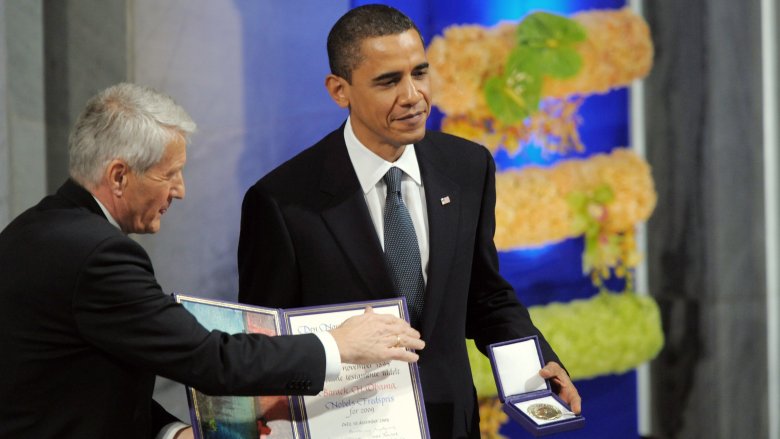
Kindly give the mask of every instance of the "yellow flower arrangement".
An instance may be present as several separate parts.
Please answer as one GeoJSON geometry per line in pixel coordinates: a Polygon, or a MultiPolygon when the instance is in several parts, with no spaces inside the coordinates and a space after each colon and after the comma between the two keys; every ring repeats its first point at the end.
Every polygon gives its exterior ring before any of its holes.
{"type": "Polygon", "coordinates": [[[643,18],[635,14],[628,7],[613,11],[605,11],[601,10],[582,12],[571,17],[587,30],[587,39],[578,45],[577,50],[583,58],[583,67],[577,75],[568,79],[547,78],[543,84],[543,97],[562,98],[572,95],[583,95],[604,93],[613,88],[629,85],[633,80],[646,76],[652,67],[653,47],[648,25],[643,18]]]}
{"type": "MultiPolygon", "coordinates": [[[[566,303],[554,302],[547,305],[531,306],[529,312],[533,321],[562,361],[573,379],[586,379],[604,375],[624,373],[654,358],[663,346],[664,340],[659,309],[655,301],[650,296],[641,296],[629,291],[620,293],[604,291],[590,298],[574,300],[566,303]]],[[[489,360],[480,353],[472,341],[468,339],[467,344],[472,373],[479,398],[490,398],[498,394],[489,360]]]]}
{"type": "Polygon", "coordinates": [[[483,91],[487,80],[503,73],[508,59],[517,43],[516,32],[518,25],[513,23],[503,23],[491,28],[472,25],[452,26],[430,42],[427,52],[431,70],[432,101],[447,115],[442,121],[442,130],[481,143],[493,151],[502,145],[512,153],[522,144],[534,141],[546,149],[559,152],[583,149],[577,131],[578,120],[576,114],[581,102],[577,97],[606,92],[613,88],[624,86],[647,74],[652,64],[653,48],[648,27],[644,20],[626,8],[618,10],[594,10],[573,15],[572,19],[585,31],[586,39],[572,44],[582,62],[575,76],[563,78],[544,76],[541,86],[541,106],[522,122],[508,123],[501,121],[490,109],[483,91]]]}
{"type": "MultiPolygon", "coordinates": [[[[478,142],[494,152],[501,147],[512,153],[530,142],[552,152],[585,151],[577,129],[581,122],[578,111],[586,96],[604,93],[646,76],[652,66],[653,50],[649,29],[643,18],[626,9],[582,11],[569,19],[544,13],[531,14],[519,23],[503,23],[491,28],[473,25],[451,26],[432,40],[426,52],[431,68],[432,103],[445,113],[441,130],[478,142]]],[[[620,148],[610,153],[565,161],[548,168],[532,166],[496,174],[496,222],[495,243],[499,250],[538,246],[584,235],[583,270],[602,292],[590,298],[530,307],[531,317],[576,380],[626,371],[654,358],[664,344],[658,307],[651,297],[634,295],[630,271],[640,260],[634,240],[634,224],[647,220],[655,207],[657,197],[648,163],[629,150],[620,148]],[[626,290],[617,293],[604,290],[602,282],[613,274],[626,280],[626,290]]],[[[488,360],[469,342],[469,357],[480,403],[482,437],[501,437],[497,430],[506,418],[497,399],[494,379],[488,360]]]]}
{"type": "Polygon", "coordinates": [[[643,159],[630,150],[619,148],[608,154],[595,155],[585,159],[568,160],[550,168],[528,167],[515,171],[502,172],[496,175],[496,190],[497,194],[495,243],[500,250],[536,246],[581,235],[581,231],[574,229],[575,214],[569,201],[570,195],[578,191],[592,191],[607,184],[613,192],[613,199],[608,205],[601,227],[605,232],[618,233],[631,230],[636,223],[645,221],[653,211],[657,198],[649,166],[643,159]]]}
{"type": "Polygon", "coordinates": [[[505,439],[506,437],[499,433],[500,427],[508,421],[509,417],[502,409],[503,403],[495,396],[490,398],[480,398],[478,402],[479,404],[480,426],[480,437],[483,439],[505,439]]]}

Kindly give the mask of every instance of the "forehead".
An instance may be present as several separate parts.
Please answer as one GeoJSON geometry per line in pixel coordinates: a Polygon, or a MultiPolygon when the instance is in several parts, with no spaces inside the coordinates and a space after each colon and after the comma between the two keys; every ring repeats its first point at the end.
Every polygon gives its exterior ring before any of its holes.
{"type": "Polygon", "coordinates": [[[166,146],[163,155],[157,165],[157,167],[172,167],[183,166],[186,161],[186,139],[180,135],[176,135],[166,146]]]}
{"type": "Polygon", "coordinates": [[[392,71],[399,71],[412,70],[420,64],[426,62],[425,51],[420,37],[416,30],[411,29],[399,34],[366,38],[360,44],[362,62],[354,69],[355,74],[359,71],[381,73],[392,71]]]}

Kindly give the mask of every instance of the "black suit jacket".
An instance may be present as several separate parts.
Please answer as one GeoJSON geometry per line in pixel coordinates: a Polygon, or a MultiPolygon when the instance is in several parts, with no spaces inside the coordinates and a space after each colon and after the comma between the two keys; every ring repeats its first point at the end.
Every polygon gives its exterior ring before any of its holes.
{"type": "MultiPolygon", "coordinates": [[[[489,152],[477,144],[442,133],[430,132],[415,147],[424,185],[429,227],[430,256],[424,307],[420,331],[427,344],[420,357],[419,368],[432,437],[478,437],[478,411],[465,342],[466,338],[474,339],[481,351],[491,343],[532,335],[539,335],[545,360],[559,360],[531,321],[527,310],[518,302],[514,291],[498,272],[497,253],[493,242],[495,196],[494,163],[489,152]]],[[[239,301],[279,308],[386,298],[396,295],[379,239],[371,221],[363,194],[346,149],[342,127],[264,177],[247,192],[243,205],[238,256],[240,288],[239,301]]]]}
{"type": "Polygon", "coordinates": [[[154,276],[150,261],[143,248],[108,222],[90,193],[70,180],[58,191],[18,217],[0,235],[0,426],[1,438],[151,438],[167,423],[175,420],[151,400],[156,373],[209,393],[247,395],[297,393],[316,394],[324,384],[325,355],[321,343],[314,337],[269,337],[258,335],[230,335],[204,329],[187,310],[163,293],[154,276]]]}

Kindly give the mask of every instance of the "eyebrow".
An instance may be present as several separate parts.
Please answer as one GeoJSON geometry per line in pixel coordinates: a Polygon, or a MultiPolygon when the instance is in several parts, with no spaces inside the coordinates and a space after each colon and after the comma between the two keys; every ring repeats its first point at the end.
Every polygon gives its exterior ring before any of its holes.
{"type": "MultiPolygon", "coordinates": [[[[398,71],[390,72],[378,75],[378,76],[372,79],[372,82],[379,83],[383,82],[387,80],[396,79],[400,77],[402,73],[398,71]]],[[[412,71],[417,71],[426,69],[430,66],[428,62],[423,62],[414,67],[412,71]]]]}

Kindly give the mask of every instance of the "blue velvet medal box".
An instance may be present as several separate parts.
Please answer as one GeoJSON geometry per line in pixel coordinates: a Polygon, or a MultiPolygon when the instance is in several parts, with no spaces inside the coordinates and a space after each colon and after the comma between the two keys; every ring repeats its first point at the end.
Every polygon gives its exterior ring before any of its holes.
{"type": "Polygon", "coordinates": [[[500,399],[503,403],[503,411],[534,436],[540,436],[582,428],[585,423],[585,418],[573,414],[568,407],[552,390],[549,382],[537,374],[543,365],[542,356],[537,337],[533,336],[489,345],[489,356],[500,399]]]}

